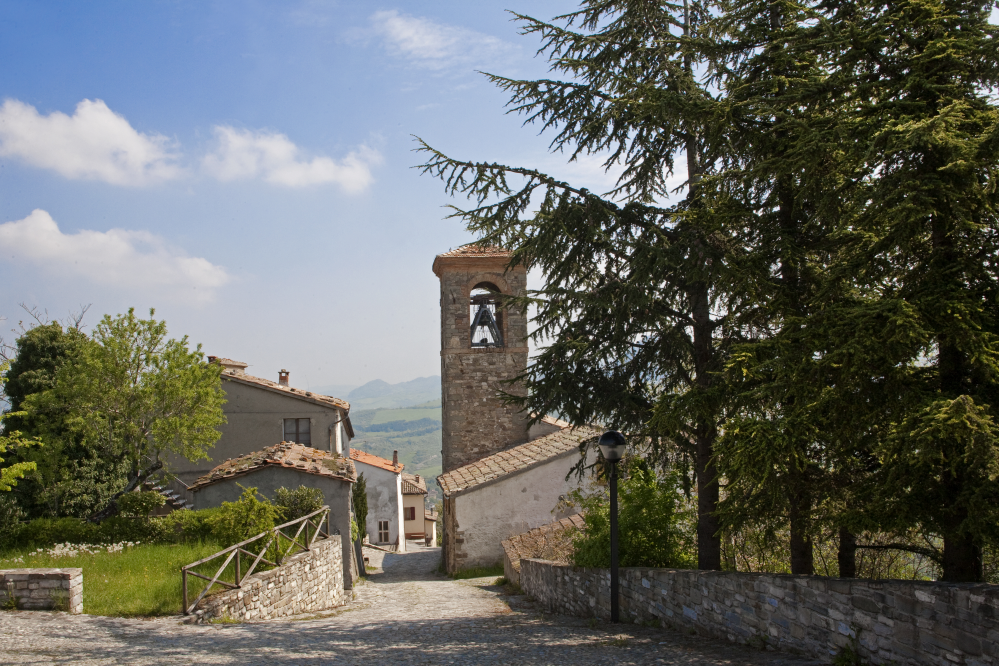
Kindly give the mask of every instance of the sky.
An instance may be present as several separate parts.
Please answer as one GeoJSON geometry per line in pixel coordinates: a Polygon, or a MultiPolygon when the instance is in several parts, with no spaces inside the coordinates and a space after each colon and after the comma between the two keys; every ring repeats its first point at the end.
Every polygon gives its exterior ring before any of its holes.
{"type": "Polygon", "coordinates": [[[171,336],[202,344],[205,353],[245,361],[251,374],[273,379],[286,367],[296,387],[356,386],[377,378],[393,383],[440,373],[439,284],[430,267],[435,255],[476,239],[444,207],[451,202],[439,181],[418,173],[415,135],[453,157],[536,167],[590,189],[606,191],[614,184],[595,158],[572,164],[547,151],[549,138],[505,111],[507,96],[476,70],[518,78],[542,78],[548,71],[536,37],[521,36],[507,9],[547,19],[573,9],[576,3],[559,0],[371,2],[213,2],[209,1],[59,2],[0,0],[0,222],[0,334],[10,343],[25,315],[21,303],[59,320],[89,304],[84,324],[91,328],[104,316],[132,308],[167,321],[171,336]]]}

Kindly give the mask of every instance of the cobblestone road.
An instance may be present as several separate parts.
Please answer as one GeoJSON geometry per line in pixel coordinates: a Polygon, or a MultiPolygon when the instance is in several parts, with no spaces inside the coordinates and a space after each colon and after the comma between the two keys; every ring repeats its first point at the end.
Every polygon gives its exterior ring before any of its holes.
{"type": "Polygon", "coordinates": [[[0,664],[277,664],[296,665],[453,664],[565,664],[581,666],[600,664],[764,665],[804,666],[815,662],[738,647],[662,630],[626,625],[591,627],[589,621],[543,615],[523,597],[507,595],[488,578],[454,582],[435,573],[440,549],[420,549],[401,555],[365,550],[376,569],[357,590],[357,599],[334,614],[295,620],[227,625],[184,625],[178,617],[146,620],[35,612],[0,612],[0,664]]]}

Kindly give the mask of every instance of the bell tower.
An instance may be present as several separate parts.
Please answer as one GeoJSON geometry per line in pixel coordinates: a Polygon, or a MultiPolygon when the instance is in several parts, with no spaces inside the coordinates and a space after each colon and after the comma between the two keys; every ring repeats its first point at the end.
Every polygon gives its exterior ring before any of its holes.
{"type": "Polygon", "coordinates": [[[511,254],[503,248],[471,244],[437,256],[433,264],[433,271],[441,281],[442,446],[443,471],[447,472],[497,452],[527,441],[527,414],[502,401],[497,392],[518,393],[518,387],[502,384],[526,371],[528,354],[526,313],[500,307],[502,295],[523,295],[526,291],[526,267],[520,266],[506,270],[511,254]]]}

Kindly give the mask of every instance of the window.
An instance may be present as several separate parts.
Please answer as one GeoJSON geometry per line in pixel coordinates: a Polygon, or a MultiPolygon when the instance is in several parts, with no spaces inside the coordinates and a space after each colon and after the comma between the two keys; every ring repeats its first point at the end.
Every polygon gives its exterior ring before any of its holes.
{"type": "Polygon", "coordinates": [[[385,543],[389,542],[389,520],[378,520],[378,543],[385,543]]]}
{"type": "Polygon", "coordinates": [[[416,520],[416,507],[406,507],[404,515],[406,521],[416,520]]]}
{"type": "Polygon", "coordinates": [[[284,441],[292,441],[307,446],[311,446],[310,418],[289,418],[284,420],[284,441]]]}

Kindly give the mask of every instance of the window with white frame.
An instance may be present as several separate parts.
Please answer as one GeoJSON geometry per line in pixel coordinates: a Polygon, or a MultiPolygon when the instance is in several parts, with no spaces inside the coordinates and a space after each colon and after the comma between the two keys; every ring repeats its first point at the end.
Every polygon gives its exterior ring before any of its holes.
{"type": "Polygon", "coordinates": [[[378,520],[378,539],[379,543],[385,543],[389,542],[389,520],[378,520]]]}

